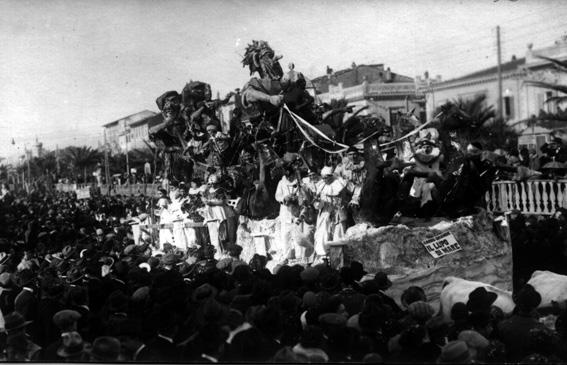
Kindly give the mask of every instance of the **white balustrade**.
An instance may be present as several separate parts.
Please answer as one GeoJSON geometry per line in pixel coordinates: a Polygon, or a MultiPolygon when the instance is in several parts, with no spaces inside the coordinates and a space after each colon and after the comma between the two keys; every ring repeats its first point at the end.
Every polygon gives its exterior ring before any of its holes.
{"type": "Polygon", "coordinates": [[[500,213],[514,210],[518,210],[525,214],[532,214],[551,215],[559,208],[567,208],[567,180],[532,180],[524,182],[506,181],[500,181],[494,182],[486,195],[486,204],[487,210],[500,213]]]}

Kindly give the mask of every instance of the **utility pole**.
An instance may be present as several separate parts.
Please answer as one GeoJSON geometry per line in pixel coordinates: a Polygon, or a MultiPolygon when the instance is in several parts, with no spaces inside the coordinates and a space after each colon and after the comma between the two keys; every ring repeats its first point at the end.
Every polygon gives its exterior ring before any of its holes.
{"type": "Polygon", "coordinates": [[[105,167],[104,165],[105,171],[105,181],[106,185],[108,188],[108,195],[110,195],[111,188],[112,184],[110,179],[109,166],[109,158],[108,154],[109,146],[107,142],[106,132],[106,128],[102,131],[104,132],[103,136],[104,140],[104,161],[105,167]]]}
{"type": "Polygon", "coordinates": [[[502,81],[501,58],[501,49],[500,30],[500,26],[496,26],[497,38],[497,58],[498,62],[497,66],[498,82],[498,102],[497,117],[503,120],[504,119],[503,110],[503,101],[502,96],[503,92],[502,81]]]}

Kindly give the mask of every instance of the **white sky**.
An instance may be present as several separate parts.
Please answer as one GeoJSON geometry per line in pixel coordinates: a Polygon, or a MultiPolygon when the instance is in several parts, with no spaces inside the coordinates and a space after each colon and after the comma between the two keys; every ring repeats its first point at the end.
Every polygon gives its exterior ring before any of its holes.
{"type": "Polygon", "coordinates": [[[290,0],[220,1],[80,0],[48,1],[1,0],[0,8],[0,156],[13,155],[17,146],[30,145],[37,136],[48,149],[69,145],[96,144],[102,137],[101,125],[145,109],[156,111],[155,98],[167,90],[179,90],[191,79],[210,83],[215,94],[218,89],[221,95],[244,84],[250,75],[241,65],[241,55],[247,43],[254,39],[267,40],[277,53],[285,56],[281,61],[285,71],[290,61],[310,78],[322,75],[328,65],[335,70],[349,67],[351,63],[383,63],[394,72],[414,77],[428,70],[431,76],[440,74],[445,80],[496,64],[496,24],[502,27],[503,60],[508,61],[512,55],[524,56],[527,43],[533,43],[535,49],[550,45],[567,31],[567,2],[559,0],[470,0],[466,1],[410,0],[359,1],[351,0],[305,1],[290,0]]]}

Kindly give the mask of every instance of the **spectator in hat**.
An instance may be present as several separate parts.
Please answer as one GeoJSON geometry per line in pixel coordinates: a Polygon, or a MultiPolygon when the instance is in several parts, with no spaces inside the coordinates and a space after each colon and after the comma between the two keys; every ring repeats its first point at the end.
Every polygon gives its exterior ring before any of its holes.
{"type": "Polygon", "coordinates": [[[121,350],[121,343],[117,338],[108,336],[103,336],[95,339],[92,345],[92,348],[89,354],[91,362],[117,362],[122,359],[120,358],[121,350]]]}
{"type": "Polygon", "coordinates": [[[86,345],[82,338],[78,332],[67,332],[62,334],[62,342],[61,346],[57,349],[57,355],[61,358],[66,362],[83,362],[88,360],[88,356],[86,352],[86,345]]]}
{"type": "Polygon", "coordinates": [[[178,330],[178,325],[175,321],[175,317],[172,313],[159,310],[159,319],[157,335],[153,336],[150,340],[146,342],[146,347],[142,353],[137,358],[138,361],[145,362],[174,362],[178,361],[180,353],[175,340],[175,337],[178,330]]]}
{"type": "Polygon", "coordinates": [[[484,287],[478,287],[469,294],[468,301],[466,305],[469,312],[485,312],[489,313],[491,306],[497,298],[497,294],[492,292],[487,291],[484,287]]]}
{"type": "Polygon", "coordinates": [[[9,272],[4,272],[0,274],[0,311],[3,313],[10,313],[14,311],[14,301],[16,297],[17,292],[12,279],[13,275],[9,272]]]}
{"type": "Polygon", "coordinates": [[[16,274],[16,283],[21,289],[14,301],[14,307],[16,311],[23,315],[27,321],[34,320],[36,316],[37,304],[37,288],[35,283],[36,279],[36,276],[33,271],[29,269],[25,269],[16,274]]]}
{"type": "Polygon", "coordinates": [[[509,319],[504,320],[499,324],[498,329],[499,336],[506,347],[508,361],[518,361],[528,355],[528,351],[530,339],[530,331],[534,329],[543,329],[546,327],[536,319],[533,312],[541,302],[541,295],[530,285],[525,285],[517,294],[513,299],[516,305],[515,312],[509,319]]]}
{"type": "Polygon", "coordinates": [[[308,326],[303,332],[299,341],[291,350],[297,355],[305,357],[310,362],[329,362],[329,357],[322,348],[323,346],[323,334],[320,328],[315,326],[308,326]]]}
{"type": "Polygon", "coordinates": [[[456,302],[451,309],[451,318],[452,322],[449,328],[448,334],[448,338],[450,341],[457,340],[459,333],[464,330],[469,329],[473,329],[469,319],[469,315],[468,310],[466,304],[461,302],[456,302]]]}
{"type": "Polygon", "coordinates": [[[78,312],[71,310],[61,310],[53,315],[52,322],[58,331],[58,336],[54,339],[42,350],[41,357],[41,361],[64,361],[57,353],[60,348],[63,344],[63,335],[68,333],[77,332],[77,324],[81,316],[78,312]]]}
{"type": "Polygon", "coordinates": [[[37,359],[40,351],[41,347],[30,340],[27,331],[27,327],[33,322],[27,321],[19,312],[13,312],[6,315],[4,319],[4,330],[6,334],[6,341],[7,361],[28,361],[37,359]]]}
{"type": "Polygon", "coordinates": [[[392,284],[388,277],[386,273],[382,272],[379,272],[375,275],[374,280],[377,285],[378,291],[376,294],[378,295],[382,303],[390,308],[394,316],[399,317],[403,311],[401,309],[394,299],[389,296],[385,293],[392,285],[392,284]]]}
{"type": "Polygon", "coordinates": [[[41,298],[38,303],[37,322],[37,341],[40,346],[44,347],[53,342],[56,341],[59,336],[59,332],[53,321],[54,315],[58,312],[63,309],[63,304],[61,300],[65,289],[63,283],[60,279],[47,276],[41,282],[41,298]]]}
{"type": "Polygon", "coordinates": [[[458,363],[471,363],[471,356],[467,344],[463,341],[453,341],[446,344],[442,349],[441,354],[436,362],[441,363],[447,363],[451,364],[458,363]]]}

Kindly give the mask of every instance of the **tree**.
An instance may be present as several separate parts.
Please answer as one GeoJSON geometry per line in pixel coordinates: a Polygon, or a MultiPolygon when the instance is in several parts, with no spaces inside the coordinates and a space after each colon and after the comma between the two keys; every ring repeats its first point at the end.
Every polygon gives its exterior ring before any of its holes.
{"type": "Polygon", "coordinates": [[[491,149],[507,147],[509,148],[513,146],[517,143],[517,132],[504,121],[496,117],[495,109],[492,105],[486,106],[486,95],[480,94],[474,97],[466,99],[460,98],[448,102],[436,109],[435,115],[448,110],[458,110],[457,117],[441,119],[437,126],[441,133],[447,133],[456,134],[456,138],[457,142],[464,146],[471,142],[476,141],[480,142],[485,148],[491,149]]]}
{"type": "Polygon", "coordinates": [[[90,147],[83,146],[79,147],[74,146],[70,146],[63,150],[63,157],[66,163],[67,163],[71,166],[71,170],[75,173],[75,177],[82,172],[83,172],[84,181],[87,182],[87,169],[88,169],[96,165],[101,160],[102,156],[100,152],[94,150],[90,147]]]}
{"type": "MultiPolygon", "coordinates": [[[[539,115],[528,121],[528,127],[535,125],[550,129],[558,128],[566,126],[565,122],[567,122],[567,109],[563,110],[558,107],[557,113],[549,113],[543,110],[540,110],[539,115]]],[[[530,80],[526,80],[526,84],[538,87],[555,91],[562,94],[567,94],[567,85],[555,84],[540,81],[530,80]]],[[[538,58],[551,62],[556,69],[563,74],[567,74],[567,62],[563,62],[556,59],[542,56],[535,56],[538,58]]],[[[553,96],[545,100],[544,103],[553,103],[557,105],[567,101],[567,95],[556,95],[558,96],[553,96]]]]}

